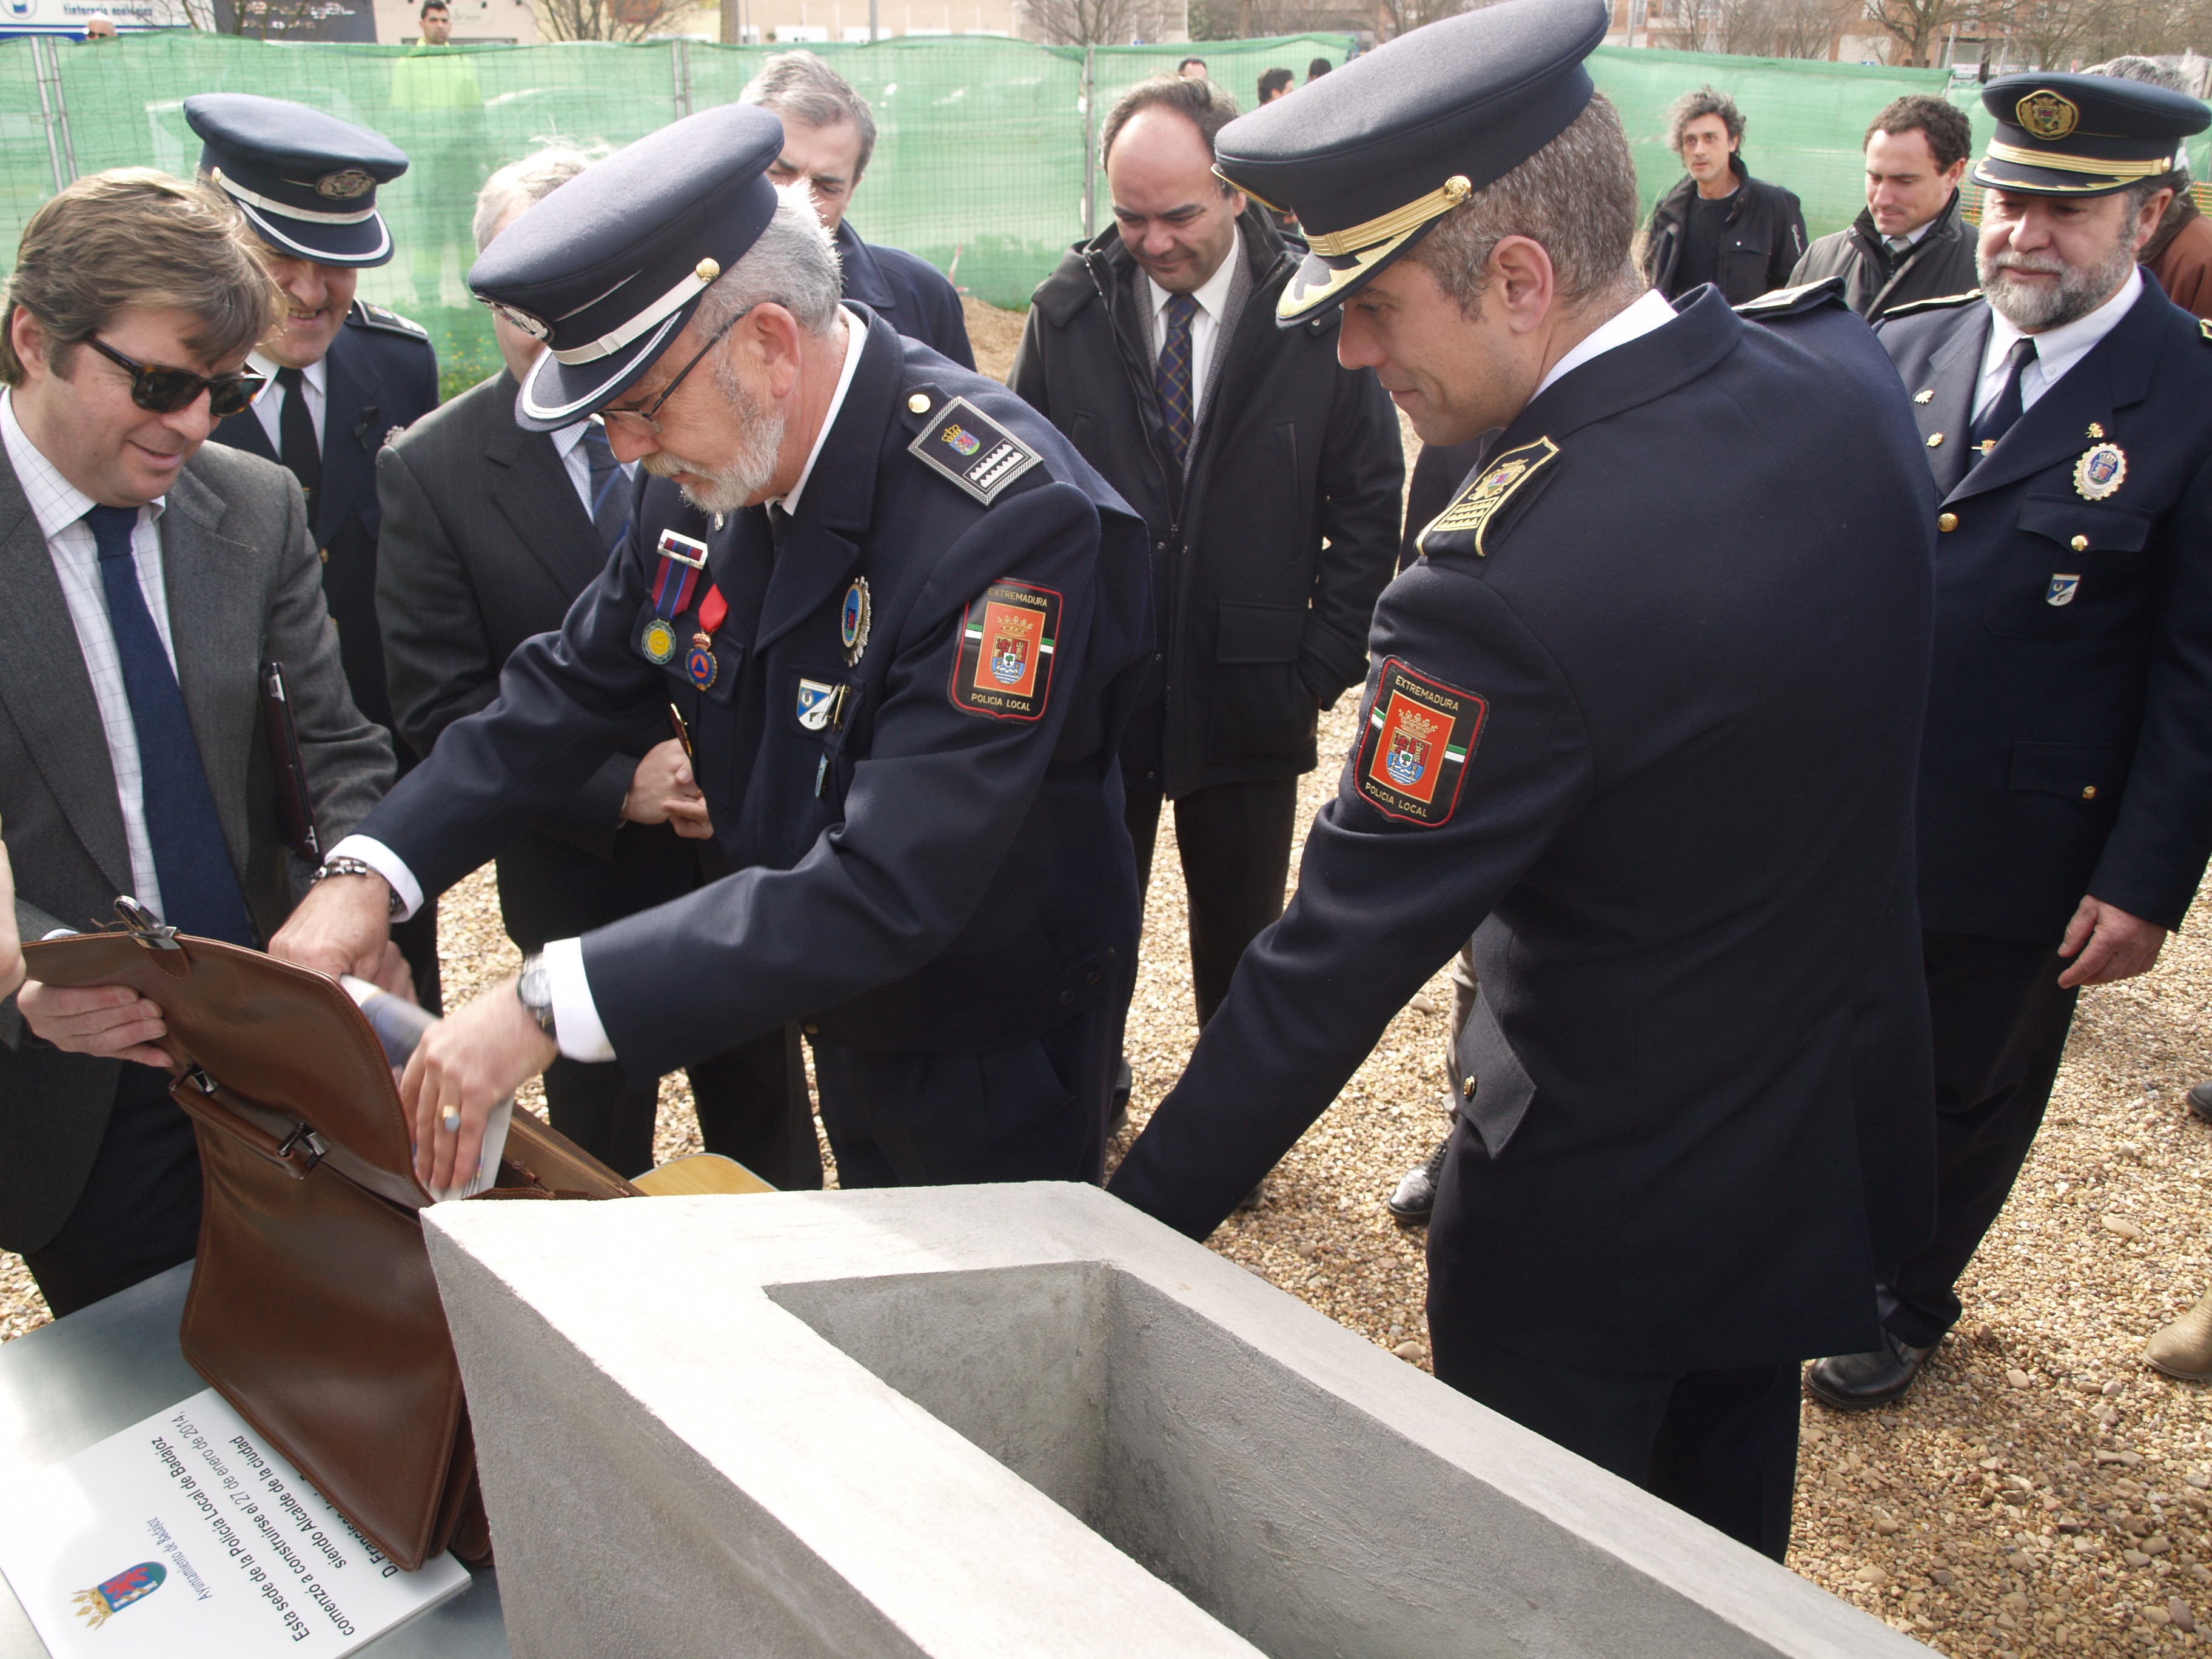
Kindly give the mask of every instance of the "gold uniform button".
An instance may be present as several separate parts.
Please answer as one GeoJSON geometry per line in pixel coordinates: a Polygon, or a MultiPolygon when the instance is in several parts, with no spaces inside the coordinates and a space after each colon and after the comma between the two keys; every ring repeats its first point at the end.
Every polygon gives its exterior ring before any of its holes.
{"type": "Polygon", "coordinates": [[[818,1024],[812,1022],[804,1023],[803,1029],[805,1034],[811,1036],[819,1035],[818,1024]]]}
{"type": "Polygon", "coordinates": [[[2077,534],[2071,538],[2070,545],[2073,550],[2079,552],[2087,550],[2089,544],[2086,535],[2077,534]]]}
{"type": "Polygon", "coordinates": [[[2086,800],[2094,800],[2097,796],[2098,791],[2094,786],[2086,786],[2081,793],[2081,798],[2086,800]]]}
{"type": "Polygon", "coordinates": [[[908,398],[908,407],[910,412],[916,415],[927,414],[932,405],[932,400],[926,393],[915,392],[908,398]]]}
{"type": "Polygon", "coordinates": [[[1955,513],[1945,512],[1939,515],[1938,526],[1940,532],[1947,533],[1957,529],[1959,520],[1955,513]]]}
{"type": "Polygon", "coordinates": [[[1462,1090],[1463,1097],[1473,1098],[1477,1091],[1477,1079],[1470,1074],[1463,1079],[1462,1090]]]}
{"type": "Polygon", "coordinates": [[[320,562],[325,564],[328,563],[330,556],[328,548],[325,547],[319,550],[319,557],[320,562]]]}
{"type": "Polygon", "coordinates": [[[1930,434],[1926,441],[1926,447],[1931,449],[1940,447],[1944,441],[1944,434],[1939,432],[1930,434]]]}

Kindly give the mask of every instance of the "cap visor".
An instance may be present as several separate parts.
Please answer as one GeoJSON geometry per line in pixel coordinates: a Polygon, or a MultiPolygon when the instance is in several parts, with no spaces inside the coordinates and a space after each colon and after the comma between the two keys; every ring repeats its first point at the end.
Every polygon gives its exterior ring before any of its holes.
{"type": "Polygon", "coordinates": [[[1278,326],[1286,328],[1303,324],[1349,298],[1425,234],[1434,221],[1346,257],[1308,253],[1285,288],[1276,305],[1278,326]]]}
{"type": "Polygon", "coordinates": [[[561,364],[550,350],[542,354],[522,385],[514,406],[517,423],[526,430],[547,433],[570,425],[604,408],[640,380],[692,313],[693,307],[686,307],[622,351],[581,364],[561,364]]]}
{"type": "Polygon", "coordinates": [[[388,230],[380,213],[357,222],[347,224],[312,223],[276,215],[234,197],[230,198],[261,238],[282,254],[331,265],[358,267],[380,266],[391,259],[394,252],[388,230]]]}
{"type": "Polygon", "coordinates": [[[1978,184],[2012,192],[2087,198],[2118,193],[2142,180],[2110,178],[2022,164],[1984,156],[1977,163],[1971,177],[1978,184]]]}

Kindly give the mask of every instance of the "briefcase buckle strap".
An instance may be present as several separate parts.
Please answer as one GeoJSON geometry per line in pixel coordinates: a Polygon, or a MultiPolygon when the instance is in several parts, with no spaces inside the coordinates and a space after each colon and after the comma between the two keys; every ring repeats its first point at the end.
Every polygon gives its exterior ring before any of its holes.
{"type": "Polygon", "coordinates": [[[319,1164],[327,1154],[327,1147],[307,1122],[301,1120],[276,1147],[277,1156],[298,1166],[298,1173],[303,1176],[319,1164]]]}
{"type": "Polygon", "coordinates": [[[178,952],[182,948],[176,941],[176,927],[167,925],[134,898],[125,896],[116,898],[114,911],[131,937],[148,949],[178,952]]]}

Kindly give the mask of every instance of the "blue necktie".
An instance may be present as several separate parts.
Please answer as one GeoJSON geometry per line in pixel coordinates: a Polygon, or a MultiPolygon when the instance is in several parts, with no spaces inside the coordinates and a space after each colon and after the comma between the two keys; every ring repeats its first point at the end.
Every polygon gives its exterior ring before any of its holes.
{"type": "Polygon", "coordinates": [[[109,620],[138,743],[144,816],[161,890],[164,921],[185,933],[250,947],[257,945],[177,680],[142,592],[131,544],[139,510],[95,505],[83,515],[94,537],[109,620]]]}
{"type": "Polygon", "coordinates": [[[1998,395],[1970,426],[1969,440],[1984,454],[2018,422],[2023,413],[2022,376],[2026,367],[2037,357],[2037,349],[2033,337],[2024,337],[2014,342],[2008,355],[2008,374],[1998,395]]]}
{"type": "Polygon", "coordinates": [[[631,497],[629,480],[623,472],[621,464],[614,455],[602,424],[596,421],[587,422],[581,441],[589,465],[592,519],[603,548],[610,556],[619,548],[629,529],[631,497]]]}
{"type": "Polygon", "coordinates": [[[1164,308],[1168,325],[1156,370],[1156,382],[1167,428],[1178,464],[1187,465],[1194,428],[1192,388],[1192,320],[1197,306],[1194,296],[1187,294],[1173,295],[1164,308]]]}

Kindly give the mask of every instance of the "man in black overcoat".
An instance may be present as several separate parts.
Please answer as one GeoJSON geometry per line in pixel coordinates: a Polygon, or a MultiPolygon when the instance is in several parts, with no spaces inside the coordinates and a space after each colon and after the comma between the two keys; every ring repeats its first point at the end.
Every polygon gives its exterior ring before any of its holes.
{"type": "Polygon", "coordinates": [[[1185,1074],[1117,1171],[1111,1190],[1200,1238],[1331,1102],[1405,1000],[1472,935],[1480,991],[1457,1044],[1462,1097],[1429,1232],[1430,1324],[1437,1376],[1777,1559],[1787,1546],[1802,1359],[1875,1324],[1868,1275],[1925,1232],[1931,1136],[1911,876],[1911,792],[1927,673],[1933,498],[1895,373],[1833,287],[1777,298],[1742,316],[1708,289],[1678,312],[1634,276],[1635,171],[1618,116],[1581,67],[1607,27],[1599,0],[1509,0],[1409,33],[1221,134],[1221,169],[1243,189],[1297,211],[1317,250],[1285,293],[1286,322],[1340,302],[1343,360],[1371,366],[1427,443],[1504,429],[1376,607],[1367,694],[1337,796],[1312,825],[1291,906],[1252,946],[1185,1074]],[[1706,459],[1727,453],[1741,513],[1717,512],[1706,459]]]}
{"type": "Polygon", "coordinates": [[[1918,788],[1918,863],[1925,970],[1933,1021],[1940,1164],[1936,1237],[1882,1272],[1881,1344],[1822,1360],[1808,1376],[1815,1396],[1843,1409],[1877,1405],[1904,1394],[1961,1310],[1954,1285],[2006,1199],[2039,1127],[2061,1060],[2078,990],[2148,971],[2192,900],[2212,842],[2212,335],[2142,274],[2136,261],[2172,194],[2163,178],[2183,137],[2212,121],[2204,104],[2163,88],[2101,76],[2036,73],[1990,82],[1984,100],[1999,125],[1974,175],[1986,188],[1979,246],[1980,292],[1891,313],[1878,331],[1908,390],[1937,491],[1936,645],[1918,788]]]}

